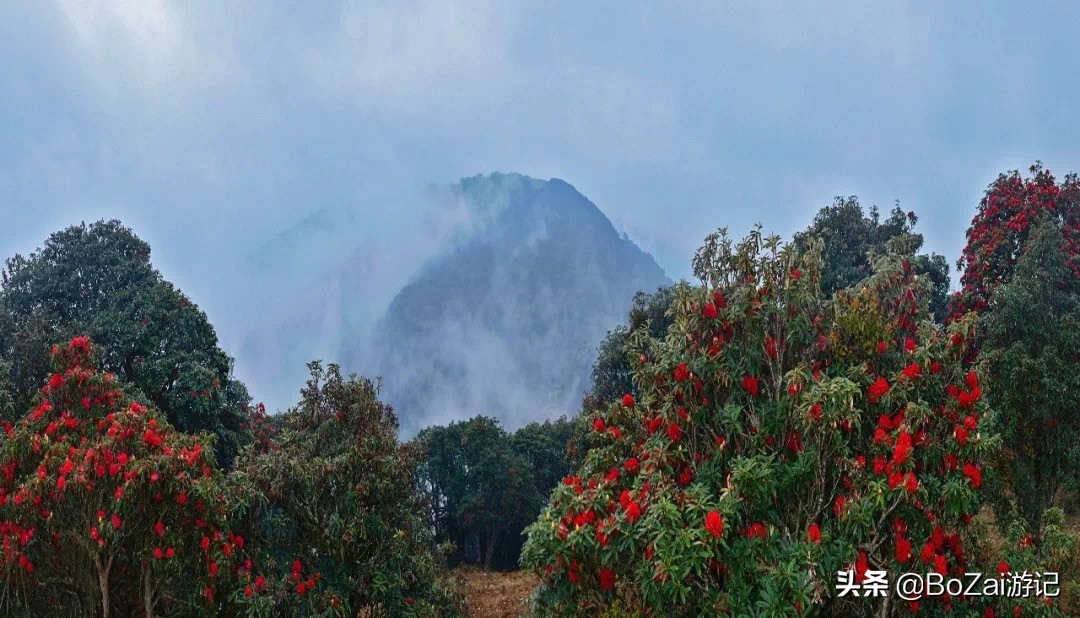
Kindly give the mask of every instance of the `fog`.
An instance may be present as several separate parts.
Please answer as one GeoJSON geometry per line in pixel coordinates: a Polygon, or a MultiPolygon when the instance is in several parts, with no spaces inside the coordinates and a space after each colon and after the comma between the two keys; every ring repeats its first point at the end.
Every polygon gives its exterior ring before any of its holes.
{"type": "MultiPolygon", "coordinates": [[[[1074,64],[1080,53],[1069,2],[1025,6],[1013,3],[870,5],[856,3],[644,6],[609,7],[566,2],[336,3],[290,9],[256,2],[5,2],[0,16],[0,255],[31,251],[51,232],[83,220],[118,217],[152,245],[154,264],[205,309],[253,394],[278,409],[295,400],[304,376],[303,360],[370,348],[354,333],[367,332],[424,261],[474,232],[474,223],[430,195],[428,187],[498,170],[567,179],[676,279],[689,276],[689,257],[705,234],[723,224],[738,236],[757,222],[786,236],[800,229],[835,195],[859,194],[863,204],[900,205],[919,214],[927,249],[955,261],[980,193],[998,172],[1042,160],[1059,175],[1080,168],[1080,129],[1068,104],[1080,91],[1074,64]]],[[[462,332],[458,343],[483,352],[469,372],[481,376],[508,351],[475,333],[462,332]]],[[[470,381],[465,388],[482,401],[488,386],[470,381]]],[[[356,363],[375,368],[378,358],[356,363]]]]}

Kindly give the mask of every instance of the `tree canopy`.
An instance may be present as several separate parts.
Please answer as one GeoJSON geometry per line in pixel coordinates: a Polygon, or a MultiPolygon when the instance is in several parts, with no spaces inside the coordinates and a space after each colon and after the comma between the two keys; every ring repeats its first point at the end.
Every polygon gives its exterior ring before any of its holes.
{"type": "Polygon", "coordinates": [[[1043,513],[1061,499],[1060,489],[1076,489],[1080,476],[1080,362],[1080,279],[1070,270],[1069,257],[1062,245],[1060,222],[1047,215],[1032,228],[1010,279],[995,289],[987,313],[981,361],[996,387],[989,392],[992,404],[998,412],[998,430],[1010,452],[1003,469],[1018,512],[1038,533],[1043,513]]]}
{"type": "Polygon", "coordinates": [[[869,254],[884,255],[889,240],[900,235],[909,235],[914,245],[909,260],[916,274],[926,276],[930,284],[929,310],[938,321],[945,319],[948,299],[949,281],[949,266],[942,255],[918,253],[923,243],[923,237],[913,231],[918,219],[913,211],[903,212],[897,204],[883,221],[876,206],[872,206],[867,215],[855,196],[836,198],[834,204],[821,209],[807,229],[795,235],[794,243],[804,250],[811,238],[818,238],[822,243],[822,254],[825,261],[821,285],[826,294],[855,285],[873,273],[869,254]]]}
{"type": "Polygon", "coordinates": [[[17,255],[7,260],[0,295],[0,366],[6,369],[15,411],[25,409],[49,370],[49,348],[54,342],[88,334],[100,347],[100,365],[154,404],[178,430],[191,433],[206,429],[216,437],[215,451],[220,461],[228,464],[248,437],[243,425],[250,398],[245,387],[232,377],[232,361],[222,350],[206,315],[150,265],[150,246],[117,221],[101,221],[90,225],[80,224],[52,234],[40,249],[28,256],[17,255]]]}

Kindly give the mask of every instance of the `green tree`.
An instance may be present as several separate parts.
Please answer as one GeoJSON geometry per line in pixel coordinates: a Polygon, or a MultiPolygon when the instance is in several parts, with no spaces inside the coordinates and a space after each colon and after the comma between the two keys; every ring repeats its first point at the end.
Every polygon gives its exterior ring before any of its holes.
{"type": "Polygon", "coordinates": [[[660,287],[653,293],[638,292],[633,298],[626,325],[620,325],[608,332],[600,344],[591,373],[592,384],[583,407],[588,409],[614,401],[627,392],[633,392],[633,369],[625,348],[631,332],[640,328],[647,328],[653,337],[662,338],[673,321],[668,312],[674,296],[674,287],[660,287]]]}
{"type": "Polygon", "coordinates": [[[232,361],[219,347],[216,333],[201,310],[154,269],[150,262],[150,247],[117,221],[75,225],[51,235],[42,248],[27,256],[17,255],[7,260],[0,297],[0,362],[6,362],[16,410],[25,409],[49,370],[49,344],[87,333],[101,348],[101,366],[150,400],[177,429],[189,433],[205,430],[216,436],[215,450],[220,462],[228,464],[247,437],[243,424],[250,398],[244,386],[231,377],[232,361]]]}
{"type": "Polygon", "coordinates": [[[402,445],[397,441],[398,421],[391,408],[378,401],[378,386],[368,379],[342,376],[338,366],[313,362],[301,403],[272,423],[258,412],[253,420],[257,441],[240,455],[229,477],[229,493],[235,504],[230,520],[248,541],[247,549],[253,563],[241,587],[231,597],[237,612],[263,616],[355,615],[376,616],[460,615],[460,599],[445,575],[442,551],[436,548],[416,489],[422,453],[415,443],[402,445]]]}
{"type": "Polygon", "coordinates": [[[536,485],[533,467],[523,454],[516,451],[510,437],[493,418],[478,416],[465,421],[453,422],[447,426],[424,429],[417,439],[427,453],[420,475],[420,486],[429,496],[430,518],[438,538],[455,543],[458,559],[480,564],[488,568],[493,566],[512,567],[517,561],[517,537],[533,515],[539,512],[542,496],[536,485]],[[499,553],[500,546],[511,551],[499,553]]]}
{"type": "Polygon", "coordinates": [[[821,285],[826,294],[855,285],[873,273],[869,256],[871,252],[881,255],[885,253],[887,243],[891,238],[904,234],[914,238],[915,247],[909,259],[915,272],[929,279],[931,295],[929,302],[930,313],[939,321],[945,318],[948,306],[949,268],[944,256],[936,254],[918,254],[923,242],[922,236],[913,231],[918,219],[914,212],[904,213],[897,204],[883,221],[876,206],[871,207],[867,216],[855,196],[835,197],[835,203],[821,209],[807,229],[795,235],[795,244],[804,250],[811,238],[819,238],[823,243],[823,255],[825,262],[821,285]]]}
{"type": "Polygon", "coordinates": [[[1002,436],[1009,452],[1003,466],[1007,486],[1015,498],[1015,508],[1037,534],[1043,512],[1060,500],[1062,490],[1075,490],[1080,479],[1080,364],[1080,281],[1069,268],[1070,257],[1062,247],[1061,223],[1047,216],[1033,229],[1017,261],[1011,279],[996,288],[987,312],[985,334],[980,358],[985,372],[996,386],[987,393],[993,406],[998,412],[996,429],[1002,436]]]}
{"type": "MultiPolygon", "coordinates": [[[[511,447],[514,452],[524,457],[532,470],[536,488],[540,496],[547,496],[554,487],[571,471],[568,448],[572,435],[573,424],[563,416],[557,419],[531,423],[516,430],[510,437],[511,447]]],[[[528,521],[532,521],[536,516],[529,516],[528,521]]]]}

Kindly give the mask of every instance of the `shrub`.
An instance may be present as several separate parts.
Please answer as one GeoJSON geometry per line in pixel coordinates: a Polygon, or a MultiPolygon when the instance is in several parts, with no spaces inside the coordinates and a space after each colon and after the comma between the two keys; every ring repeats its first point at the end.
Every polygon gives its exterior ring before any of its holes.
{"type": "MultiPolygon", "coordinates": [[[[673,324],[661,342],[635,330],[627,346],[638,393],[592,413],[592,445],[582,466],[553,492],[548,506],[531,528],[521,561],[543,577],[535,602],[543,614],[590,614],[617,600],[623,610],[665,615],[788,615],[817,608],[828,615],[878,615],[881,600],[838,598],[833,591],[837,570],[852,568],[861,579],[866,569],[960,572],[969,564],[985,456],[1000,442],[980,430],[990,416],[978,377],[961,365],[974,325],[971,318],[954,322],[946,333],[930,319],[928,281],[916,275],[909,260],[917,240],[904,236],[889,241],[889,254],[874,259],[874,274],[852,289],[828,299],[821,291],[821,245],[812,241],[804,253],[757,232],[735,245],[722,232],[709,236],[693,262],[703,286],[678,285],[672,306],[673,324]]],[[[926,599],[917,605],[928,614],[948,615],[959,606],[981,611],[980,600],[926,599]]]]}
{"type": "Polygon", "coordinates": [[[259,440],[241,455],[229,479],[229,493],[236,502],[230,517],[235,528],[244,532],[253,564],[230,596],[236,612],[262,616],[362,615],[369,616],[409,616],[454,615],[461,613],[460,597],[445,575],[442,552],[436,550],[417,491],[417,467],[423,454],[415,444],[400,445],[397,440],[398,421],[392,410],[378,400],[378,387],[369,380],[353,376],[344,378],[335,364],[325,369],[317,362],[309,364],[311,375],[300,404],[276,421],[277,428],[266,426],[266,419],[256,419],[254,433],[259,440]]]}

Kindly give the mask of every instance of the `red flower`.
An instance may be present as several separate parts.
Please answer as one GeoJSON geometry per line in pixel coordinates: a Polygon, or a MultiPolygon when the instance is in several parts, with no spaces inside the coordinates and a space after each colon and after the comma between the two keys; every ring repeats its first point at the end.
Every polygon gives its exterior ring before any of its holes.
{"type": "Polygon", "coordinates": [[[632,394],[624,394],[623,399],[622,397],[622,402],[624,406],[629,408],[635,406],[635,400],[632,394]]]}
{"type": "Polygon", "coordinates": [[[678,423],[670,423],[667,428],[667,434],[669,438],[672,442],[677,442],[681,437],[682,431],[678,423]]]}
{"type": "Polygon", "coordinates": [[[801,278],[801,272],[800,270],[796,268],[792,268],[790,272],[793,279],[798,280],[801,278]]]}
{"type": "Polygon", "coordinates": [[[845,509],[846,505],[846,499],[842,496],[837,496],[834,502],[834,512],[837,517],[841,517],[845,509]]]}
{"type": "Polygon", "coordinates": [[[860,551],[855,563],[855,574],[856,582],[862,582],[865,578],[866,573],[869,568],[868,558],[865,552],[860,551]]]}
{"type": "Polygon", "coordinates": [[[163,559],[164,552],[161,547],[154,547],[153,552],[153,557],[157,560],[163,559]]]}
{"type": "Polygon", "coordinates": [[[813,403],[808,410],[808,412],[811,417],[815,422],[819,422],[822,418],[822,406],[818,403],[813,403]]]}
{"type": "Polygon", "coordinates": [[[63,380],[63,376],[58,373],[53,373],[50,378],[49,385],[51,389],[58,389],[62,386],[63,380]]]}
{"type": "Polygon", "coordinates": [[[881,398],[887,394],[891,387],[887,380],[882,377],[878,377],[868,390],[869,399],[869,403],[873,404],[878,402],[881,398]]]}
{"type": "Polygon", "coordinates": [[[942,368],[940,362],[933,360],[930,366],[930,370],[932,374],[939,374],[942,368]]]}
{"type": "Polygon", "coordinates": [[[911,437],[909,433],[905,431],[900,433],[897,439],[893,452],[892,459],[894,465],[901,465],[907,462],[913,449],[911,437]]]}
{"type": "Polygon", "coordinates": [[[721,537],[723,533],[723,519],[717,510],[711,510],[706,516],[704,525],[706,530],[715,538],[721,537]]]}
{"type": "Polygon", "coordinates": [[[122,524],[122,520],[117,514],[113,514],[111,518],[111,524],[114,529],[119,529],[122,524]]]}
{"type": "Polygon", "coordinates": [[[957,442],[960,446],[966,445],[968,440],[968,431],[965,427],[957,425],[954,431],[954,435],[957,442]]]}
{"type": "Polygon", "coordinates": [[[745,533],[746,537],[751,539],[759,537],[763,539],[767,538],[768,534],[767,528],[760,522],[753,522],[747,529],[745,533]]]}
{"type": "Polygon", "coordinates": [[[908,472],[905,481],[904,485],[905,489],[908,493],[913,493],[917,490],[918,486],[918,482],[917,478],[913,472],[908,472]]]}
{"type": "Polygon", "coordinates": [[[741,381],[741,388],[753,397],[759,396],[759,381],[754,377],[746,374],[741,381]]]}
{"type": "Polygon", "coordinates": [[[916,348],[916,344],[915,340],[911,338],[907,338],[904,343],[904,347],[906,351],[910,353],[914,352],[916,348]]]}
{"type": "Polygon", "coordinates": [[[163,536],[165,533],[165,527],[162,521],[157,521],[154,527],[155,533],[159,536],[163,536]]]}
{"type": "Polygon", "coordinates": [[[614,572],[609,568],[605,567],[600,570],[599,577],[600,584],[603,590],[610,592],[614,586],[614,572]]]}
{"type": "Polygon", "coordinates": [[[879,456],[874,458],[873,465],[873,470],[875,475],[881,475],[885,472],[886,464],[884,457],[879,456]]]}
{"type": "Polygon", "coordinates": [[[635,474],[639,468],[639,463],[637,458],[631,457],[625,462],[624,467],[627,472],[631,474],[635,474]]]}
{"type": "Polygon", "coordinates": [[[902,537],[898,537],[896,541],[895,556],[898,563],[903,564],[909,561],[912,557],[911,550],[911,545],[910,541],[902,537]]]}
{"type": "Polygon", "coordinates": [[[879,355],[885,354],[888,348],[888,345],[886,341],[879,341],[877,345],[877,351],[879,355]]]}
{"type": "Polygon", "coordinates": [[[245,597],[249,598],[253,596],[254,592],[251,586],[249,585],[245,587],[244,592],[245,597]]]}
{"type": "Polygon", "coordinates": [[[921,375],[921,366],[917,363],[911,363],[902,370],[902,374],[905,378],[909,380],[913,380],[917,378],[921,375]]]}
{"type": "Polygon", "coordinates": [[[971,463],[966,463],[963,468],[963,475],[968,478],[974,488],[977,489],[981,486],[982,479],[981,472],[978,467],[977,467],[971,463]]]}
{"type": "Polygon", "coordinates": [[[764,340],[764,344],[767,356],[770,358],[775,359],[778,357],[778,351],[776,339],[770,336],[766,336],[764,340]]]}
{"type": "Polygon", "coordinates": [[[261,575],[255,577],[255,583],[256,589],[261,590],[264,588],[265,582],[265,578],[261,575]]]}
{"type": "Polygon", "coordinates": [[[933,559],[935,554],[935,545],[931,542],[927,542],[921,551],[920,556],[921,561],[926,564],[930,563],[933,559]]]}
{"type": "Polygon", "coordinates": [[[934,557],[934,570],[939,574],[943,576],[947,575],[948,570],[946,557],[943,554],[939,554],[934,557]]]}
{"type": "Polygon", "coordinates": [[[640,518],[641,512],[639,505],[635,502],[630,501],[626,506],[625,509],[626,520],[630,523],[635,523],[640,518]]]}
{"type": "Polygon", "coordinates": [[[718,311],[717,306],[713,303],[709,303],[704,306],[702,311],[702,315],[707,319],[714,319],[718,317],[718,311]]]}
{"type": "Polygon", "coordinates": [[[601,433],[605,431],[605,424],[603,419],[598,417],[593,421],[593,427],[596,432],[601,433]]]}
{"type": "Polygon", "coordinates": [[[822,538],[820,527],[816,522],[810,525],[807,533],[810,541],[817,544],[821,544],[822,538]]]}
{"type": "Polygon", "coordinates": [[[677,382],[681,382],[685,381],[689,379],[690,373],[688,367],[686,363],[680,363],[674,371],[674,378],[677,382]]]}

